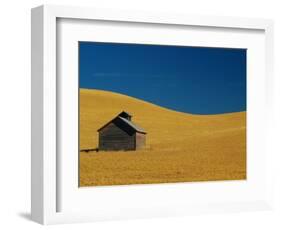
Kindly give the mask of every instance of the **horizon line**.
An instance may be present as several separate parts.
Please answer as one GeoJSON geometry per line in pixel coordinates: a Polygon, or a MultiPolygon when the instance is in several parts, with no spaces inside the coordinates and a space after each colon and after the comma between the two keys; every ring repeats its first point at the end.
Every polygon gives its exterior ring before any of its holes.
{"type": "Polygon", "coordinates": [[[193,115],[198,115],[202,116],[207,115],[220,115],[236,113],[247,112],[247,110],[235,111],[228,112],[216,113],[195,113],[182,111],[171,108],[170,108],[166,106],[159,105],[153,102],[145,100],[141,98],[136,97],[121,93],[113,91],[105,90],[100,89],[92,88],[79,87],[79,91],[81,89],[90,90],[101,91],[108,92],[121,95],[124,96],[139,100],[143,102],[145,102],[159,107],[167,109],[173,111],[186,114],[193,115]]]}

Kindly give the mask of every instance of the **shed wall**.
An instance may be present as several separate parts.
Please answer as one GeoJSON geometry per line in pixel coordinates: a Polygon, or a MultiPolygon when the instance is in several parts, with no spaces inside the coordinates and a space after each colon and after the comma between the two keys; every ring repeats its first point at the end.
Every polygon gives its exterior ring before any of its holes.
{"type": "Polygon", "coordinates": [[[146,143],[146,135],[142,133],[136,133],[136,149],[139,149],[144,147],[146,143]]]}
{"type": "Polygon", "coordinates": [[[127,132],[116,125],[119,125],[112,122],[102,129],[99,133],[99,149],[102,150],[134,150],[135,148],[135,134],[133,133],[127,132]]]}

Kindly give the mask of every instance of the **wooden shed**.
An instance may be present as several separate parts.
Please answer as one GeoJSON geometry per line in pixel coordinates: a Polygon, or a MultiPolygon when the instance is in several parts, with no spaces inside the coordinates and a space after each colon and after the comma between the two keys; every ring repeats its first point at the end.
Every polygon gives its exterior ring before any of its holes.
{"type": "Polygon", "coordinates": [[[141,148],[145,146],[146,140],[146,134],[145,130],[140,127],[132,122],[132,117],[128,112],[123,111],[99,129],[98,128],[99,141],[99,145],[98,149],[108,151],[116,151],[121,150],[125,151],[130,150],[136,150],[141,148]]]}

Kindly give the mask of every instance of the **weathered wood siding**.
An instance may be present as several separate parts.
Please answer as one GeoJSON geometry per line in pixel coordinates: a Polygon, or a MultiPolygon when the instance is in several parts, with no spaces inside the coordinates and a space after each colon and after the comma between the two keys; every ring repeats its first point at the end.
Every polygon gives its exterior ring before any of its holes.
{"type": "Polygon", "coordinates": [[[116,120],[105,127],[99,132],[99,150],[135,150],[135,133],[128,127],[122,127],[122,123],[120,123],[116,120]]]}
{"type": "Polygon", "coordinates": [[[136,149],[140,149],[144,147],[146,143],[146,135],[142,133],[136,133],[136,149]]]}

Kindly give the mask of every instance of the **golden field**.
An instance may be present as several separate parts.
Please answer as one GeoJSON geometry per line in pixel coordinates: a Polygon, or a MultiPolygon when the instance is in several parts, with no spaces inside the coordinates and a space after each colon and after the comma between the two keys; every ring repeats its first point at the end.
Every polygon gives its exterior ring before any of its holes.
{"type": "Polygon", "coordinates": [[[146,147],[142,150],[122,152],[80,152],[80,186],[113,185],[130,184],[180,182],[226,180],[237,180],[246,179],[246,112],[242,112],[214,115],[195,115],[173,111],[159,106],[127,96],[107,91],[80,89],[80,150],[97,148],[98,136],[97,130],[123,110],[133,114],[132,120],[147,131],[146,142],[146,147]]]}

